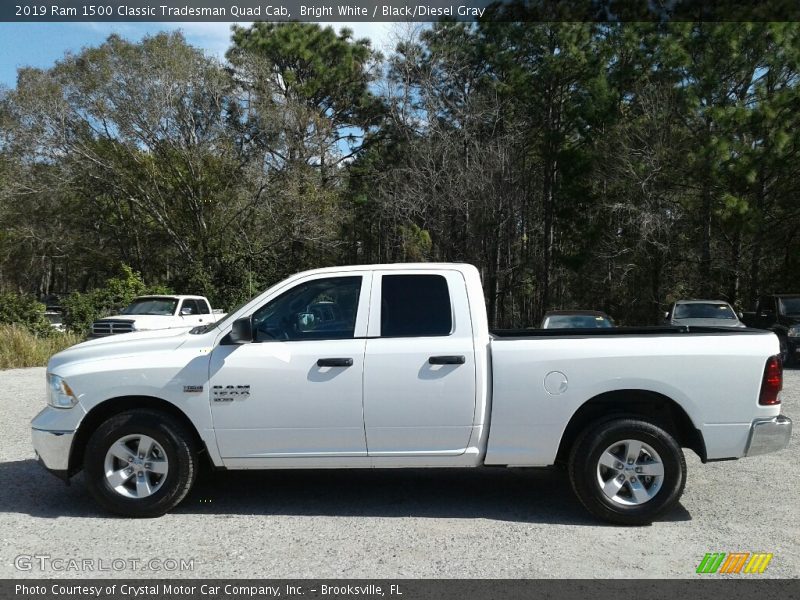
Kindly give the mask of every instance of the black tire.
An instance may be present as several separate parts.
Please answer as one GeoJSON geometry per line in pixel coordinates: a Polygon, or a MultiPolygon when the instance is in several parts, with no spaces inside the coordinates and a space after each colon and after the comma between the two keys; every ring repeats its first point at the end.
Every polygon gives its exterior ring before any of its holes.
{"type": "Polygon", "coordinates": [[[146,409],[135,409],[115,415],[100,425],[90,438],[85,451],[84,470],[88,490],[97,502],[108,511],[127,517],[146,518],[161,516],[179,504],[189,492],[197,476],[199,461],[192,435],[183,424],[170,415],[158,411],[146,409]],[[105,462],[107,453],[113,444],[124,436],[145,435],[156,441],[165,452],[168,466],[167,472],[158,483],[158,489],[148,496],[140,498],[129,498],[115,491],[105,476],[105,462]]]}
{"type": "MultiPolygon", "coordinates": [[[[572,448],[569,459],[568,468],[571,485],[579,500],[590,513],[603,520],[620,525],[646,525],[674,507],[681,497],[686,482],[686,463],[681,447],[669,433],[657,425],[637,418],[618,418],[590,426],[578,438],[572,448]],[[643,442],[657,453],[663,466],[663,476],[649,500],[637,505],[626,505],[622,503],[625,493],[631,494],[630,501],[634,500],[628,483],[624,482],[618,501],[608,497],[602,490],[599,475],[599,462],[604,452],[613,445],[624,440],[643,442]]],[[[617,474],[625,476],[626,464],[621,463],[624,469],[617,474]]],[[[653,483],[652,479],[638,481],[653,483]]],[[[603,473],[615,473],[608,470],[603,473]]]]}

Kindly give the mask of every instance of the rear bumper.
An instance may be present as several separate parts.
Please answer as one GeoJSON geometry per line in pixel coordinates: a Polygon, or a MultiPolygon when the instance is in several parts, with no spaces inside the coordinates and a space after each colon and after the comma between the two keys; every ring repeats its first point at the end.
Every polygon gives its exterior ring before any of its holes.
{"type": "Polygon", "coordinates": [[[38,462],[49,471],[61,479],[68,481],[69,459],[70,453],[75,433],[74,431],[52,431],[32,428],[32,441],[38,462]]]}
{"type": "Polygon", "coordinates": [[[775,452],[786,448],[790,440],[792,428],[792,420],[785,416],[781,415],[774,418],[754,421],[751,427],[745,452],[745,456],[751,456],[775,452]]]}

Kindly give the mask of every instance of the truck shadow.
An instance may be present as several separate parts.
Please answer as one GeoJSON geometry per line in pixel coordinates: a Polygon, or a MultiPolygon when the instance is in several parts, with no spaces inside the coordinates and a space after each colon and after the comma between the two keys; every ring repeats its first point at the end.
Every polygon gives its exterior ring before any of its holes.
{"type": "MultiPolygon", "coordinates": [[[[203,472],[189,496],[174,510],[173,514],[220,514],[308,516],[351,516],[393,518],[477,518],[526,523],[544,523],[595,526],[604,524],[589,516],[572,493],[565,475],[555,470],[485,469],[310,470],[203,472]]],[[[110,518],[108,514],[98,508],[87,492],[79,474],[68,487],[45,471],[33,459],[0,463],[0,513],[18,513],[40,518],[78,517],[110,518]]],[[[692,516],[681,504],[661,521],[688,521],[692,516]]]]}

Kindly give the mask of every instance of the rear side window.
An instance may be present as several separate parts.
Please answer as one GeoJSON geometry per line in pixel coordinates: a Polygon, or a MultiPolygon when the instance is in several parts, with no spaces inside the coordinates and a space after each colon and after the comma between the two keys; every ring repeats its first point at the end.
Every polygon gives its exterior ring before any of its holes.
{"type": "Polygon", "coordinates": [[[381,337],[401,337],[446,336],[452,332],[452,315],[450,298],[446,279],[440,275],[383,275],[382,280],[381,311],[381,337]]]}
{"type": "Polygon", "coordinates": [[[184,299],[181,309],[181,313],[184,314],[195,315],[200,314],[197,301],[193,299],[184,299]]]}
{"type": "Polygon", "coordinates": [[[198,300],[197,302],[199,313],[200,314],[210,314],[210,308],[206,300],[198,300]]]}

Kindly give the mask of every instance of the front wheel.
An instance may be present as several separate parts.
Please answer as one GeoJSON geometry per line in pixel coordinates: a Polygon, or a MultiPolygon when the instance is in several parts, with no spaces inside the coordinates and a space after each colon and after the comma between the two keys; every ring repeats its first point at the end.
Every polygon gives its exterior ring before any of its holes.
{"type": "Polygon", "coordinates": [[[596,517],[620,525],[646,525],[675,506],[681,497],[686,482],[686,462],[680,446],[668,432],[650,422],[633,418],[620,418],[589,427],[576,440],[569,457],[568,471],[573,489],[582,504],[596,517]]]}
{"type": "Polygon", "coordinates": [[[188,493],[197,475],[198,459],[192,436],[182,424],[168,414],[146,409],[128,411],[112,417],[101,425],[91,436],[85,450],[84,469],[88,489],[97,502],[107,510],[127,517],[154,517],[162,515],[177,505],[188,493]]]}

